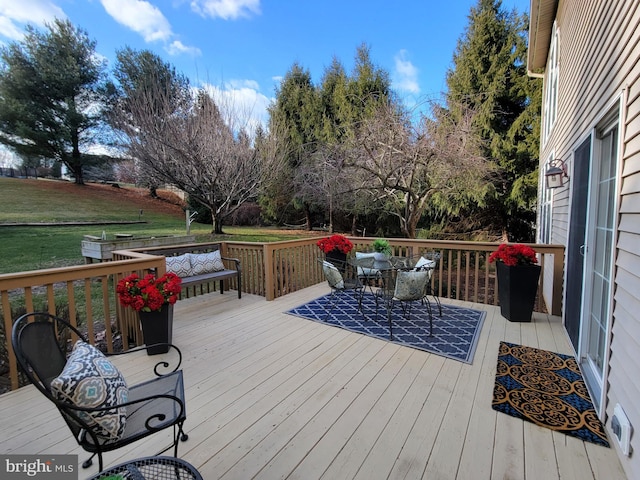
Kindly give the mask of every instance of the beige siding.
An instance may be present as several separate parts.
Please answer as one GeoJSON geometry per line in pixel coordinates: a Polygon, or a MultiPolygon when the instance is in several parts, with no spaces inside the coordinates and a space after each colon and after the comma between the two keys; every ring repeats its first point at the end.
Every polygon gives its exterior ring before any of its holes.
{"type": "MultiPolygon", "coordinates": [[[[571,173],[573,159],[572,152],[593,129],[612,106],[620,99],[623,123],[620,127],[622,142],[618,237],[616,247],[615,285],[610,357],[607,381],[607,402],[606,409],[608,426],[616,403],[620,403],[636,428],[640,428],[640,388],[637,381],[637,373],[640,369],[640,287],[640,30],[640,0],[618,0],[587,2],[580,0],[558,1],[557,22],[559,33],[559,59],[558,116],[548,141],[542,148],[540,157],[542,162],[554,151],[555,157],[567,160],[571,173]]],[[[569,231],[570,181],[568,188],[554,192],[553,225],[552,242],[566,245],[569,231]]],[[[640,478],[640,456],[636,454],[629,457],[620,457],[629,478],[640,478]]],[[[633,450],[640,451],[640,436],[636,435],[632,439],[633,450]]]]}

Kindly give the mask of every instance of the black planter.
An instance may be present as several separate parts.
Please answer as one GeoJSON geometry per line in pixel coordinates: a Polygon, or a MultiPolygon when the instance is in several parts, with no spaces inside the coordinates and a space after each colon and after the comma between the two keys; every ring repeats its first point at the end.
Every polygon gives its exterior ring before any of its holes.
{"type": "Polygon", "coordinates": [[[147,355],[153,355],[167,353],[169,349],[168,344],[172,343],[173,304],[164,304],[160,311],[145,312],[141,311],[138,312],[141,323],[145,345],[147,345],[147,355]],[[155,344],[163,344],[161,345],[151,346],[155,344]]]}
{"type": "Polygon", "coordinates": [[[326,260],[334,265],[344,275],[346,267],[347,254],[341,252],[337,250],[332,250],[326,254],[326,260]]]}
{"type": "Polygon", "coordinates": [[[541,269],[540,265],[526,265],[508,266],[503,263],[498,261],[496,264],[498,285],[498,297],[501,311],[501,315],[511,322],[530,322],[532,317],[541,269]]]}

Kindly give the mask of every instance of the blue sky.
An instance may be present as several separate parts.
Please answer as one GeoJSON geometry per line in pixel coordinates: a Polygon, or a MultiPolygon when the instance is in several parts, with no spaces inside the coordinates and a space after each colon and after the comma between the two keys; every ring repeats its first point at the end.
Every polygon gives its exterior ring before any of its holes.
{"type": "MultiPolygon", "coordinates": [[[[436,98],[446,89],[445,74],[451,63],[456,44],[467,24],[469,11],[477,0],[448,0],[437,2],[427,0],[397,1],[366,0],[325,0],[318,2],[301,0],[0,0],[0,44],[21,39],[26,23],[42,26],[56,18],[65,18],[86,30],[91,38],[97,41],[97,52],[113,64],[116,50],[128,46],[135,49],[150,49],[187,75],[195,86],[206,84],[250,108],[254,117],[264,120],[266,107],[273,97],[279,81],[295,61],[310,71],[313,81],[319,83],[325,69],[336,56],[350,72],[357,47],[363,43],[368,44],[373,62],[390,73],[394,90],[409,104],[424,104],[425,100],[436,98]]],[[[529,0],[503,0],[503,9],[529,12],[529,0]]]]}

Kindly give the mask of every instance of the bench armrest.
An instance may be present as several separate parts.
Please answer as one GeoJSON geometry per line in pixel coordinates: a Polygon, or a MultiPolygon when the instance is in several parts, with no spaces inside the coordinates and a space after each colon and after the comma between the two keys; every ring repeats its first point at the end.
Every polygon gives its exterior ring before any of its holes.
{"type": "Polygon", "coordinates": [[[240,261],[238,258],[228,257],[221,257],[223,261],[224,260],[231,261],[235,263],[235,270],[238,270],[236,271],[241,272],[241,266],[240,261]]]}

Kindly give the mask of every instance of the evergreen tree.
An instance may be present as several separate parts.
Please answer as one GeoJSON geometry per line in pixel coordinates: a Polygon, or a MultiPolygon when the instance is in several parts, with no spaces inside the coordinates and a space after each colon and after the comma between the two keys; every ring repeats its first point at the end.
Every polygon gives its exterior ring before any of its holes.
{"type": "Polygon", "coordinates": [[[282,167],[277,170],[278,176],[270,172],[260,203],[266,216],[278,220],[287,220],[281,215],[292,206],[297,212],[302,210],[308,230],[312,228],[312,204],[306,194],[294,186],[300,183],[295,179],[300,167],[313,153],[317,147],[317,133],[320,127],[319,104],[316,90],[312,82],[310,72],[295,62],[285,76],[276,92],[276,102],[269,109],[270,118],[269,125],[270,134],[276,139],[277,149],[273,152],[281,162],[282,167]]]}
{"type": "Polygon", "coordinates": [[[447,105],[454,119],[461,105],[476,112],[474,130],[485,141],[483,155],[496,163],[498,174],[487,180],[489,188],[482,205],[468,203],[463,207],[467,220],[466,228],[486,228],[510,241],[532,241],[534,237],[535,213],[535,202],[537,190],[538,138],[541,92],[540,80],[526,77],[526,39],[528,22],[525,15],[519,16],[515,12],[507,13],[501,7],[501,0],[478,0],[477,5],[471,9],[467,29],[459,41],[453,59],[454,66],[447,74],[447,105]]]}
{"type": "MultiPolygon", "coordinates": [[[[348,138],[352,138],[362,122],[376,113],[381,105],[386,106],[391,98],[389,74],[371,61],[369,48],[364,44],[357,48],[353,72],[349,76],[336,57],[325,71],[319,87],[314,86],[309,72],[296,63],[286,75],[276,93],[276,102],[270,109],[269,135],[278,146],[271,151],[280,158],[282,166],[275,169],[276,175],[270,172],[270,179],[260,202],[264,212],[275,219],[281,218],[289,205],[303,213],[307,227],[311,228],[313,217],[319,215],[332,229],[334,217],[339,216],[342,220],[351,219],[352,225],[359,214],[369,212],[372,204],[357,202],[358,174],[343,171],[345,155],[340,145],[348,138]]],[[[346,221],[342,221],[342,226],[346,228],[346,221]]]]}
{"type": "Polygon", "coordinates": [[[52,159],[65,165],[77,184],[83,184],[83,167],[92,162],[92,157],[82,153],[86,146],[95,142],[95,134],[102,123],[101,110],[104,100],[103,77],[104,65],[95,54],[95,44],[82,29],[74,27],[69,21],[55,20],[43,33],[28,25],[24,41],[11,43],[0,50],[0,141],[24,158],[52,159]]]}
{"type": "Polygon", "coordinates": [[[341,107],[347,104],[347,76],[343,66],[335,56],[330,66],[326,68],[321,81],[319,95],[321,123],[318,134],[319,139],[324,143],[330,143],[337,142],[341,137],[344,126],[339,112],[341,107]]]}

